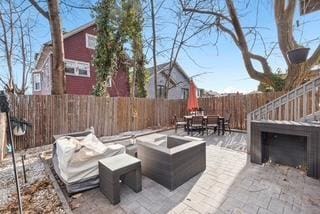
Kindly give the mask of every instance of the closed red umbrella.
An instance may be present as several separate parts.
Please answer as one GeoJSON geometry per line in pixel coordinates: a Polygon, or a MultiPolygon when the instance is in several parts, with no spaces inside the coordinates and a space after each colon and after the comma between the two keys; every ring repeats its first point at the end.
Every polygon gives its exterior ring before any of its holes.
{"type": "Polygon", "coordinates": [[[189,94],[187,107],[189,111],[193,111],[199,108],[199,106],[196,94],[197,93],[197,89],[192,79],[190,82],[189,94]]]}

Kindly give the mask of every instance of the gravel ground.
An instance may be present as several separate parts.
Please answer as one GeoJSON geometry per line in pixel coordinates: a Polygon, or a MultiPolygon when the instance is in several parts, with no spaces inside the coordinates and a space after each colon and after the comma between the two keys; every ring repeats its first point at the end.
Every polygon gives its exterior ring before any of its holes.
{"type": "MultiPolygon", "coordinates": [[[[46,173],[44,164],[38,155],[44,151],[50,151],[51,146],[45,146],[27,150],[25,153],[26,157],[25,164],[27,180],[27,183],[24,182],[21,158],[22,152],[16,154],[18,175],[19,175],[19,180],[23,196],[23,205],[25,213],[65,213],[63,209],[60,201],[46,173]]],[[[8,155],[6,159],[2,162],[0,164],[0,213],[13,213],[17,211],[17,199],[15,182],[11,155],[8,155]]]]}

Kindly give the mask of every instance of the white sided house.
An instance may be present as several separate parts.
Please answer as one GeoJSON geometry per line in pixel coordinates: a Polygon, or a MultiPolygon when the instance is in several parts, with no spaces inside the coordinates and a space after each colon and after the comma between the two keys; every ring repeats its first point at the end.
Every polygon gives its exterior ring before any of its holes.
{"type": "MultiPolygon", "coordinates": [[[[171,88],[168,93],[168,99],[187,99],[189,94],[190,78],[180,65],[176,62],[174,65],[172,72],[170,76],[170,88],[171,88]]],[[[157,66],[157,87],[158,97],[160,98],[164,98],[165,94],[165,85],[166,81],[169,71],[168,72],[169,67],[169,63],[164,63],[157,66]]],[[[151,75],[149,82],[147,85],[147,97],[150,98],[155,98],[154,88],[154,82],[153,67],[152,67],[148,69],[151,75]]]]}

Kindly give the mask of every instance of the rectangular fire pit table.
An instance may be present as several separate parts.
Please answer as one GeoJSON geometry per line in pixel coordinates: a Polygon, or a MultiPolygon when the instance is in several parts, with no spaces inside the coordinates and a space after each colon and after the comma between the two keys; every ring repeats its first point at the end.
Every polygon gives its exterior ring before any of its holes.
{"type": "Polygon", "coordinates": [[[116,204],[120,202],[120,180],[127,185],[136,192],[141,192],[141,161],[136,158],[126,154],[121,154],[115,156],[103,159],[99,161],[99,169],[100,187],[100,191],[110,200],[112,204],[116,204]]]}
{"type": "Polygon", "coordinates": [[[206,169],[206,142],[199,138],[184,136],[186,137],[176,136],[168,136],[160,134],[154,134],[137,138],[138,153],[138,157],[141,161],[142,167],[142,174],[152,179],[170,190],[173,190],[183,184],[196,175],[202,172],[206,169]]]}

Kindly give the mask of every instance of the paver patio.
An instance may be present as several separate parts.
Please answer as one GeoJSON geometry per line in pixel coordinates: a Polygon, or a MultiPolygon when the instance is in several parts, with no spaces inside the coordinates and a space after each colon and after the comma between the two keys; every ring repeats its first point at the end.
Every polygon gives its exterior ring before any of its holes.
{"type": "Polygon", "coordinates": [[[121,188],[121,202],[115,206],[111,204],[105,196],[100,193],[99,189],[94,189],[83,193],[77,199],[73,199],[72,203],[81,205],[78,208],[74,209],[74,213],[166,213],[257,213],[320,213],[320,181],[307,177],[302,171],[290,167],[274,165],[258,165],[249,163],[247,153],[232,150],[219,146],[230,145],[230,140],[232,136],[218,137],[220,144],[210,141],[214,136],[207,137],[207,166],[206,170],[175,190],[171,192],[147,177],[143,177],[142,184],[142,190],[139,194],[134,192],[124,184],[121,188]],[[222,143],[227,140],[229,143],[222,143]]]}

